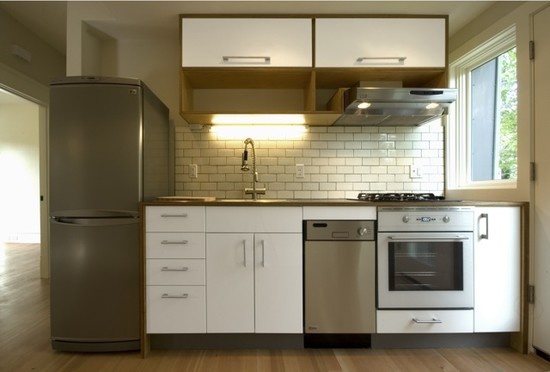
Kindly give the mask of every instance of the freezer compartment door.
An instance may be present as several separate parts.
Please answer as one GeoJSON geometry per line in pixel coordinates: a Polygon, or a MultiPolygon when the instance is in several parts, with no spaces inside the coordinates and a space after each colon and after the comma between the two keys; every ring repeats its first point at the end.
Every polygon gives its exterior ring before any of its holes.
{"type": "Polygon", "coordinates": [[[139,300],[140,296],[139,275],[139,227],[138,223],[107,225],[61,223],[53,221],[50,225],[51,233],[51,333],[53,346],[65,343],[80,343],[84,345],[92,345],[96,343],[122,343],[132,340],[140,340],[139,300]]]}

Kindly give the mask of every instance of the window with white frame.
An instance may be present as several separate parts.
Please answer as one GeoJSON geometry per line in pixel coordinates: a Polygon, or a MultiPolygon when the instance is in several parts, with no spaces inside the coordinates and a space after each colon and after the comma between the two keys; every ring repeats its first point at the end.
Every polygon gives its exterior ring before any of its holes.
{"type": "Polygon", "coordinates": [[[517,88],[515,27],[511,27],[498,35],[468,52],[450,64],[451,86],[458,88],[458,96],[454,111],[449,115],[448,138],[448,188],[464,188],[506,186],[514,186],[517,178],[517,88]]]}

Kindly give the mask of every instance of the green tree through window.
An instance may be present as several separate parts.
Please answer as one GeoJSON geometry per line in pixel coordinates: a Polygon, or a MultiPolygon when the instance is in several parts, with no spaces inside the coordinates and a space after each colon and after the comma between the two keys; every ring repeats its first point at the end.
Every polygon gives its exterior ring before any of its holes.
{"type": "Polygon", "coordinates": [[[516,62],[516,49],[513,48],[471,70],[471,113],[470,117],[471,149],[471,181],[502,180],[515,180],[517,176],[517,85],[516,62]]]}

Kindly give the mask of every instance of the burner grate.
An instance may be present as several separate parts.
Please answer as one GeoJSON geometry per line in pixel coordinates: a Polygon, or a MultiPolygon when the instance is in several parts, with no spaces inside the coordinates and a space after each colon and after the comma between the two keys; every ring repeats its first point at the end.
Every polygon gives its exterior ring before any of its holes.
{"type": "Polygon", "coordinates": [[[431,201],[444,200],[444,196],[437,196],[432,193],[365,193],[363,192],[358,194],[358,199],[364,201],[431,201]]]}

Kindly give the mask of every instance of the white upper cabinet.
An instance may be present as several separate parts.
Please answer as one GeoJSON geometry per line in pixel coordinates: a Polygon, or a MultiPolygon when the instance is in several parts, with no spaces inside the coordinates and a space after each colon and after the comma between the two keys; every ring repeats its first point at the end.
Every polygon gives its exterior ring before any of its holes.
{"type": "Polygon", "coordinates": [[[312,67],[312,19],[276,18],[182,18],[182,67],[312,67]]]}
{"type": "Polygon", "coordinates": [[[334,18],[328,19],[322,18],[316,20],[315,51],[315,67],[446,67],[446,18],[334,18]]]}

